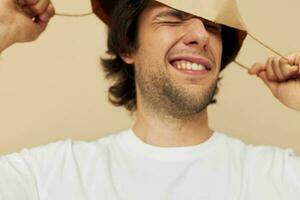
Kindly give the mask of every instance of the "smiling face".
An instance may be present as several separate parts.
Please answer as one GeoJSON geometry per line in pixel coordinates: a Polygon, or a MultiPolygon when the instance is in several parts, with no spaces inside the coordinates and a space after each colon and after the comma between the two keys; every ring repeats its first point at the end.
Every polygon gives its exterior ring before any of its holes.
{"type": "Polygon", "coordinates": [[[169,115],[176,118],[181,118],[194,116],[205,109],[212,99],[216,89],[221,60],[222,52],[221,26],[208,21],[171,8],[157,2],[151,1],[146,9],[141,15],[139,19],[138,38],[138,48],[133,54],[122,57],[126,63],[134,65],[137,94],[137,110],[144,108],[157,114],[169,115]]]}

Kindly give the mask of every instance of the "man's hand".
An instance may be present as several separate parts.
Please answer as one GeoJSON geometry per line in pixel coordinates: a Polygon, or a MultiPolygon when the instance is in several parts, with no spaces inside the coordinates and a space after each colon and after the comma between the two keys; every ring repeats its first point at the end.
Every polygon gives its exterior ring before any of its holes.
{"type": "Polygon", "coordinates": [[[0,0],[0,52],[6,48],[14,43],[19,42],[26,42],[35,40],[45,29],[51,17],[53,17],[55,12],[52,3],[48,0],[0,0]]]}
{"type": "Polygon", "coordinates": [[[269,58],[266,63],[257,63],[253,65],[251,69],[248,70],[249,74],[254,75],[254,74],[261,78],[264,82],[270,89],[274,96],[281,102],[288,107],[296,110],[300,111],[300,53],[295,53],[288,56],[287,59],[277,57],[269,58]]]}

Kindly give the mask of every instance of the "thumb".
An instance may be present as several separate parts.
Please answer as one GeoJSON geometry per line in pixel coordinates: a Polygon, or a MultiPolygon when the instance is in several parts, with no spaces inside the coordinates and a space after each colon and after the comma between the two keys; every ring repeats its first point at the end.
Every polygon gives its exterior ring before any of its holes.
{"type": "Polygon", "coordinates": [[[263,63],[256,63],[249,69],[248,70],[248,74],[253,75],[258,75],[260,72],[265,71],[265,67],[263,63]]]}

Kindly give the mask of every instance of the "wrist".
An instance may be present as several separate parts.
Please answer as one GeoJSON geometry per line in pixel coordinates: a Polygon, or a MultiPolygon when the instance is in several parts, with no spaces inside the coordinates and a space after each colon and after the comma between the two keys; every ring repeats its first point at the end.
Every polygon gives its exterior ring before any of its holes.
{"type": "Polygon", "coordinates": [[[0,52],[1,52],[7,48],[15,42],[12,41],[14,41],[12,37],[14,34],[9,32],[12,32],[6,27],[0,27],[0,52]]]}

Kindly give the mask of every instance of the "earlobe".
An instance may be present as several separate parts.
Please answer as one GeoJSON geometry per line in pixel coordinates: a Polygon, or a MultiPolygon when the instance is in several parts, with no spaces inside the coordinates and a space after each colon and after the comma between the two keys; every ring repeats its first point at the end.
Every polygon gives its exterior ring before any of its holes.
{"type": "Polygon", "coordinates": [[[121,57],[123,61],[127,64],[133,64],[134,62],[133,57],[129,54],[122,54],[121,57]]]}

